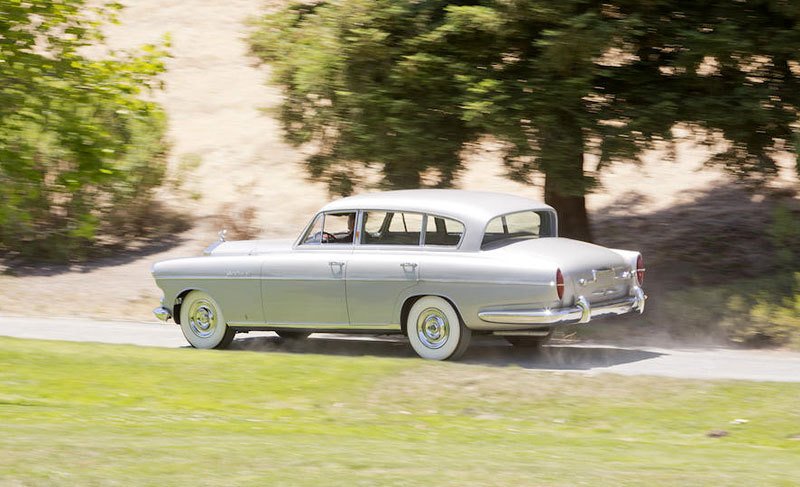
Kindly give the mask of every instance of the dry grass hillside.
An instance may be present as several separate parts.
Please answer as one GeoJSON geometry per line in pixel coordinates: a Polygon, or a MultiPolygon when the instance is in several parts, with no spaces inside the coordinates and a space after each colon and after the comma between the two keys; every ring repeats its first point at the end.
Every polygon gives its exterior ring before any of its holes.
{"type": "MultiPolygon", "coordinates": [[[[246,54],[246,19],[261,12],[270,2],[250,0],[213,1],[128,0],[119,25],[109,29],[109,42],[115,47],[129,47],[156,41],[168,32],[173,40],[164,92],[157,96],[169,113],[171,142],[170,179],[158,197],[174,212],[164,217],[185,219],[192,229],[161,243],[82,265],[13,269],[0,276],[0,314],[27,314],[53,316],[84,316],[152,321],[151,311],[161,295],[148,274],[152,263],[165,258],[198,254],[222,226],[232,230],[233,236],[294,236],[316,208],[329,199],[324,184],[307,179],[302,164],[305,154],[282,141],[278,123],[262,110],[280,102],[280,91],[265,84],[270,72],[246,54]]],[[[674,287],[693,273],[697,253],[720,256],[715,265],[743,267],[749,273],[757,274],[765,247],[759,232],[767,225],[773,197],[746,193],[718,170],[703,168],[706,149],[687,142],[678,146],[677,161],[664,163],[662,153],[648,153],[640,166],[617,166],[603,172],[599,190],[587,198],[599,243],[643,249],[648,260],[650,284],[658,290],[660,281],[674,287]],[[716,232],[712,238],[701,238],[707,228],[716,232]]],[[[541,186],[525,186],[504,179],[497,150],[488,142],[472,154],[457,184],[463,188],[501,191],[541,198],[541,186]]],[[[776,186],[795,190],[799,183],[788,168],[776,186]]]]}

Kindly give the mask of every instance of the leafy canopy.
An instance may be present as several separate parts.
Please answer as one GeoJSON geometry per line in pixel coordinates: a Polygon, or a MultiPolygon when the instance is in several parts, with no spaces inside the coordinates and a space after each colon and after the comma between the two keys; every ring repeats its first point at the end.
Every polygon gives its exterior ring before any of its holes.
{"type": "Polygon", "coordinates": [[[438,185],[449,186],[458,172],[463,145],[488,133],[506,143],[505,160],[511,178],[525,181],[537,171],[546,174],[545,198],[557,207],[571,226],[589,228],[582,196],[594,187],[593,175],[584,172],[584,154],[597,154],[602,167],[612,161],[635,161],[643,150],[669,144],[685,132],[719,149],[709,162],[722,164],[741,177],[761,179],[775,175],[777,155],[781,150],[797,151],[800,61],[797,48],[800,44],[800,3],[781,0],[717,1],[664,0],[590,1],[493,0],[456,2],[343,0],[335,2],[301,2],[262,17],[252,38],[253,51],[273,67],[275,81],[285,87],[286,97],[279,114],[289,140],[298,144],[314,142],[319,151],[308,161],[312,176],[327,179],[335,192],[350,193],[357,164],[382,167],[385,186],[400,187],[421,185],[420,174],[433,169],[439,173],[438,185]],[[676,123],[687,130],[675,131],[676,123]]]}

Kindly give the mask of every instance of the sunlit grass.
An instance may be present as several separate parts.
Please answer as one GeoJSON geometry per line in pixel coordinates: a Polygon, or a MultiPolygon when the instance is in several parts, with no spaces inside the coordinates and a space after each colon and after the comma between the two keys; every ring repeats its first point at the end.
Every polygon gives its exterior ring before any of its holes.
{"type": "Polygon", "coordinates": [[[434,485],[717,484],[791,484],[800,478],[800,384],[692,381],[534,372],[514,367],[501,368],[400,359],[246,352],[212,352],[0,339],[0,484],[65,485],[375,485],[398,484],[434,485]],[[706,436],[715,429],[728,433],[719,439],[706,436]]]}

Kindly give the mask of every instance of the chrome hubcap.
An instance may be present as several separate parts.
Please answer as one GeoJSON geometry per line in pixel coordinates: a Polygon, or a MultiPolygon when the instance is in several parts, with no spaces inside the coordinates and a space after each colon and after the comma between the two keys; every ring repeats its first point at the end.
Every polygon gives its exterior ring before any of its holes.
{"type": "Polygon", "coordinates": [[[217,318],[214,307],[211,303],[206,300],[199,300],[192,304],[188,314],[189,320],[189,327],[195,335],[201,338],[207,338],[213,335],[217,326],[217,318]]]}
{"type": "Polygon", "coordinates": [[[441,348],[448,341],[450,332],[450,326],[446,316],[442,311],[436,308],[426,308],[419,316],[417,323],[417,335],[421,342],[427,347],[433,349],[441,348]]]}

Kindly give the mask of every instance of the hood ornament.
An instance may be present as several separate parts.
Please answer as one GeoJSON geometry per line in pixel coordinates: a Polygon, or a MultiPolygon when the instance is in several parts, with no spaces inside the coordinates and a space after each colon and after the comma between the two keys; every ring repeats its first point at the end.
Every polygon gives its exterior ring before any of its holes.
{"type": "Polygon", "coordinates": [[[203,254],[207,256],[212,254],[215,249],[226,241],[227,230],[221,229],[218,233],[218,240],[210,245],[204,249],[203,254]]]}

